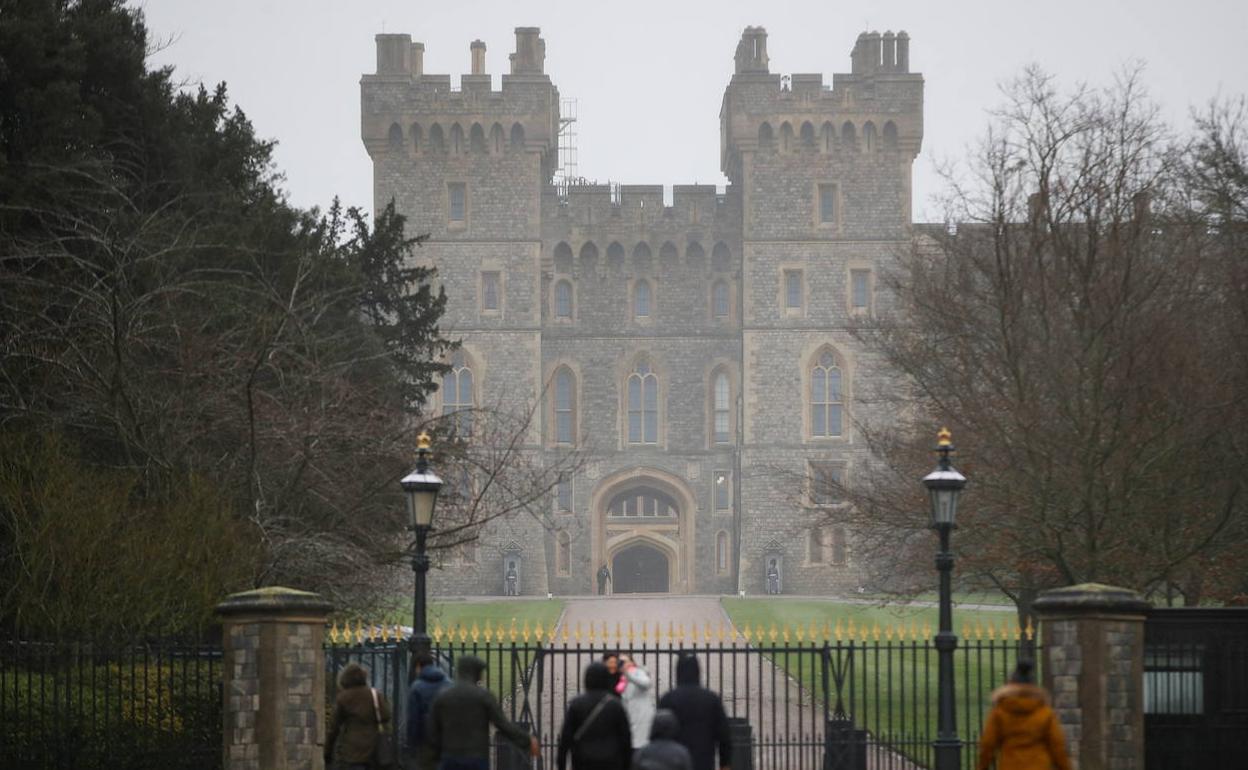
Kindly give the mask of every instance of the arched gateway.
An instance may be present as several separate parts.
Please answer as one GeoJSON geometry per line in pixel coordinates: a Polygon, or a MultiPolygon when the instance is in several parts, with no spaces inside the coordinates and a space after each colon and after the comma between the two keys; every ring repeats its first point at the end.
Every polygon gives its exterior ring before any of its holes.
{"type": "Polygon", "coordinates": [[[649,468],[635,468],[612,474],[598,484],[592,497],[594,524],[593,555],[595,568],[608,563],[612,573],[613,593],[688,593],[693,589],[692,566],[696,504],[692,495],[683,480],[667,472],[649,468]]]}

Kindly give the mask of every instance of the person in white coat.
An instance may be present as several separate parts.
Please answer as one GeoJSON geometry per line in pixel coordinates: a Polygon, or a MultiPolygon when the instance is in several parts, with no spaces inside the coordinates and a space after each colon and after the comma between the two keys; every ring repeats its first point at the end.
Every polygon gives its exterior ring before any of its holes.
{"type": "Polygon", "coordinates": [[[656,701],[652,691],[653,680],[650,674],[627,655],[608,651],[603,657],[603,662],[617,679],[615,690],[622,700],[629,719],[632,741],[634,751],[648,744],[656,709],[656,701]]]}

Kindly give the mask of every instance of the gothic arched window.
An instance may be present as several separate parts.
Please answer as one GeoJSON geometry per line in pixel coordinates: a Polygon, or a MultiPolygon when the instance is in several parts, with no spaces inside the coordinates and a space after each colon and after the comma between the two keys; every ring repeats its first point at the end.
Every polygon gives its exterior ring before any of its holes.
{"type": "Polygon", "coordinates": [[[555,442],[559,444],[575,444],[576,428],[576,404],[575,381],[573,374],[566,367],[562,367],[556,372],[554,386],[555,442]]]}
{"type": "Polygon", "coordinates": [[[638,363],[628,377],[627,384],[628,444],[653,444],[658,442],[658,379],[648,362],[643,360],[638,363]]]}
{"type": "Polygon", "coordinates": [[[729,443],[731,439],[731,393],[728,375],[724,371],[719,371],[713,376],[712,391],[712,416],[713,442],[719,444],[729,443]]]}
{"type": "Polygon", "coordinates": [[[451,369],[444,373],[441,388],[442,412],[444,416],[451,416],[452,429],[458,437],[471,436],[473,424],[474,392],[474,378],[473,373],[462,351],[456,351],[450,361],[451,369]]]}
{"type": "Polygon", "coordinates": [[[636,282],[634,286],[634,300],[633,304],[634,316],[637,318],[647,318],[651,315],[652,307],[652,297],[651,288],[649,282],[643,279],[636,282]]]}
{"type": "Polygon", "coordinates": [[[557,282],[555,286],[555,317],[561,319],[571,319],[573,310],[573,295],[571,282],[565,279],[557,282]]]}
{"type": "Polygon", "coordinates": [[[811,435],[815,437],[838,437],[842,435],[843,425],[843,410],[842,371],[833,353],[826,349],[819,353],[811,369],[810,415],[811,419],[811,435]]]}
{"type": "Polygon", "coordinates": [[[607,507],[608,515],[614,517],[674,517],[679,515],[679,508],[673,497],[660,490],[645,485],[631,488],[612,497],[607,507]]]}
{"type": "Polygon", "coordinates": [[[714,282],[712,289],[712,313],[714,318],[718,320],[728,319],[730,312],[730,293],[727,281],[721,279],[714,282]]]}

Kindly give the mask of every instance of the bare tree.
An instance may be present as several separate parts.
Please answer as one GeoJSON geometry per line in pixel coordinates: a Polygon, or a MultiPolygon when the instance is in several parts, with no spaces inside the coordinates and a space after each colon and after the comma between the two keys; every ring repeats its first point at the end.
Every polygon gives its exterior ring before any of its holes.
{"type": "Polygon", "coordinates": [[[896,311],[862,324],[854,334],[904,377],[895,392],[877,394],[889,419],[859,426],[874,455],[870,465],[844,496],[868,554],[902,553],[926,525],[926,506],[917,482],[932,461],[931,438],[943,423],[954,429],[960,467],[971,477],[955,542],[963,575],[1008,593],[1025,616],[1040,589],[1085,581],[1104,581],[1164,592],[1207,559],[1220,559],[1230,539],[1243,544],[1245,457],[1242,448],[1245,408],[1243,322],[1227,305],[1225,253],[1212,240],[1207,218],[1193,208],[1184,170],[1189,148],[1170,134],[1130,71],[1111,88],[1060,94],[1051,78],[1033,68],[1014,81],[966,175],[949,174],[948,228],[922,230],[882,281],[897,298],[896,311]]]}

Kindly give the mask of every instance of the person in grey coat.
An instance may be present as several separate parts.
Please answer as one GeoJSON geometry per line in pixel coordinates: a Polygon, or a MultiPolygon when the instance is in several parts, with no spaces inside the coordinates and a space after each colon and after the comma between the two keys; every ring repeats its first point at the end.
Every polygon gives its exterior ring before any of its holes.
{"type": "Polygon", "coordinates": [[[680,730],[679,720],[671,710],[659,709],[654,716],[648,743],[634,753],[630,770],[692,770],[692,758],[687,748],[677,740],[680,730]]]}

